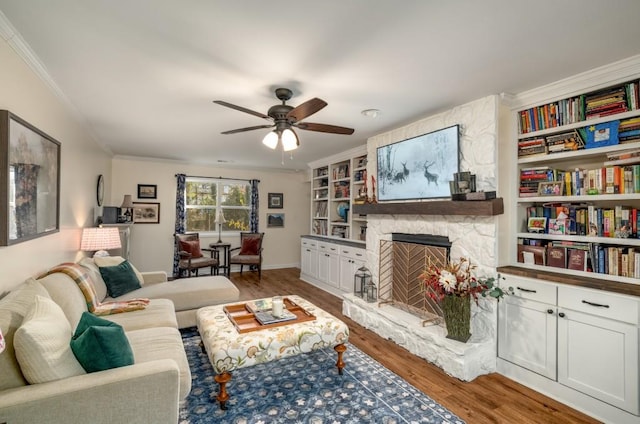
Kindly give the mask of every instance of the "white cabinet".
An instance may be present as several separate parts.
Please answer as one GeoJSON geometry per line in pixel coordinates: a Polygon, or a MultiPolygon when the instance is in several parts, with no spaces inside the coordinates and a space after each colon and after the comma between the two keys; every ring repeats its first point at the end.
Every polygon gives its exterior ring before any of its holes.
{"type": "Polygon", "coordinates": [[[317,278],[318,272],[318,262],[317,241],[309,239],[302,239],[301,246],[301,277],[306,276],[312,278],[317,278]]]}
{"type": "Polygon", "coordinates": [[[499,357],[551,379],[556,379],[556,286],[539,282],[531,279],[512,276],[505,276],[500,285],[514,288],[514,295],[505,297],[499,304],[498,337],[498,353],[499,357]]]}
{"type": "Polygon", "coordinates": [[[318,279],[325,282],[334,287],[339,288],[339,262],[339,248],[337,244],[322,242],[318,242],[318,279]]]}
{"type": "Polygon", "coordinates": [[[359,268],[365,265],[365,253],[363,249],[341,246],[340,251],[340,280],[339,285],[341,290],[345,292],[353,292],[354,286],[354,277],[359,268]]]}
{"type": "Polygon", "coordinates": [[[628,298],[582,289],[561,287],[559,291],[558,326],[558,382],[572,388],[637,415],[639,411],[638,332],[638,302],[628,298]]]}
{"type": "MultiPolygon", "coordinates": [[[[536,279],[502,274],[500,281],[501,287],[513,287],[515,293],[501,301],[498,308],[498,357],[511,363],[545,377],[551,381],[543,387],[552,394],[555,390],[566,395],[566,390],[554,389],[553,384],[559,384],[635,415],[640,413],[639,399],[640,395],[639,348],[640,300],[634,297],[615,294],[609,292],[541,281],[536,279]]],[[[517,371],[513,375],[523,375],[517,371]]],[[[540,381],[532,377],[531,381],[540,381]]]]}
{"type": "Polygon", "coordinates": [[[364,247],[354,247],[352,242],[325,239],[321,240],[302,236],[301,247],[301,279],[337,295],[352,292],[354,275],[360,267],[364,266],[366,261],[366,252],[364,247]]]}

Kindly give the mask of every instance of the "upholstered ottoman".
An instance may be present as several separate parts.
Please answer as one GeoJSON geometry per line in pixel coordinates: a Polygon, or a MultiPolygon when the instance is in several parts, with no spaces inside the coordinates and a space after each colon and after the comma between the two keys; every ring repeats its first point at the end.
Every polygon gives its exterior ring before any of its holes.
{"type": "Polygon", "coordinates": [[[332,346],[338,354],[337,367],[340,375],[344,366],[342,355],[346,349],[349,333],[347,325],[332,315],[298,296],[290,295],[288,299],[315,317],[314,320],[291,323],[273,327],[265,326],[257,330],[246,332],[239,332],[225,312],[225,305],[219,305],[202,308],[197,311],[196,317],[197,325],[204,347],[216,374],[215,379],[220,386],[217,398],[222,409],[226,409],[226,402],[229,398],[225,386],[231,378],[231,372],[236,369],[301,354],[332,346]]]}

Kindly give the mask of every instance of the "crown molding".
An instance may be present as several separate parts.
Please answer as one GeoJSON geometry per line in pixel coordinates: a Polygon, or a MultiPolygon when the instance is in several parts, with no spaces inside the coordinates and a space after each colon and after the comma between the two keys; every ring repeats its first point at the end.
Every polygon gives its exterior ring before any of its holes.
{"type": "Polygon", "coordinates": [[[574,96],[589,91],[593,91],[640,77],[640,55],[631,56],[631,57],[584,72],[546,85],[514,95],[511,99],[511,107],[514,109],[522,109],[574,96]]]}

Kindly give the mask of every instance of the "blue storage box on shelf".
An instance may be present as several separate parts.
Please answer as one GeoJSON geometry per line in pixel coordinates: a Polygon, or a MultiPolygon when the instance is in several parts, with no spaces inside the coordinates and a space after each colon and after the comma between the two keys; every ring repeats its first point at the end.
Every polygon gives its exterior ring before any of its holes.
{"type": "Polygon", "coordinates": [[[619,143],[618,136],[618,129],[620,121],[617,120],[589,126],[585,128],[586,133],[585,148],[589,149],[613,145],[617,145],[619,143]]]}

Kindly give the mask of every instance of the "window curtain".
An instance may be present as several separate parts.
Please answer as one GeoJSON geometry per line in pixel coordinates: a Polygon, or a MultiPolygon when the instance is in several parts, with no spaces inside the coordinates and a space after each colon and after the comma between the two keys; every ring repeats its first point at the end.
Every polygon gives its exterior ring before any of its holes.
{"type": "Polygon", "coordinates": [[[259,211],[259,192],[258,188],[259,180],[254,179],[250,180],[251,190],[251,202],[252,206],[250,214],[250,232],[258,233],[259,229],[259,221],[258,217],[259,211]]]}
{"type": "MultiPolygon", "coordinates": [[[[183,234],[185,231],[185,224],[186,220],[185,209],[186,174],[176,174],[177,183],[176,196],[176,211],[175,234],[183,234]]],[[[178,266],[179,262],[178,247],[174,241],[174,250],[173,273],[174,278],[179,277],[179,270],[178,266]]]]}

